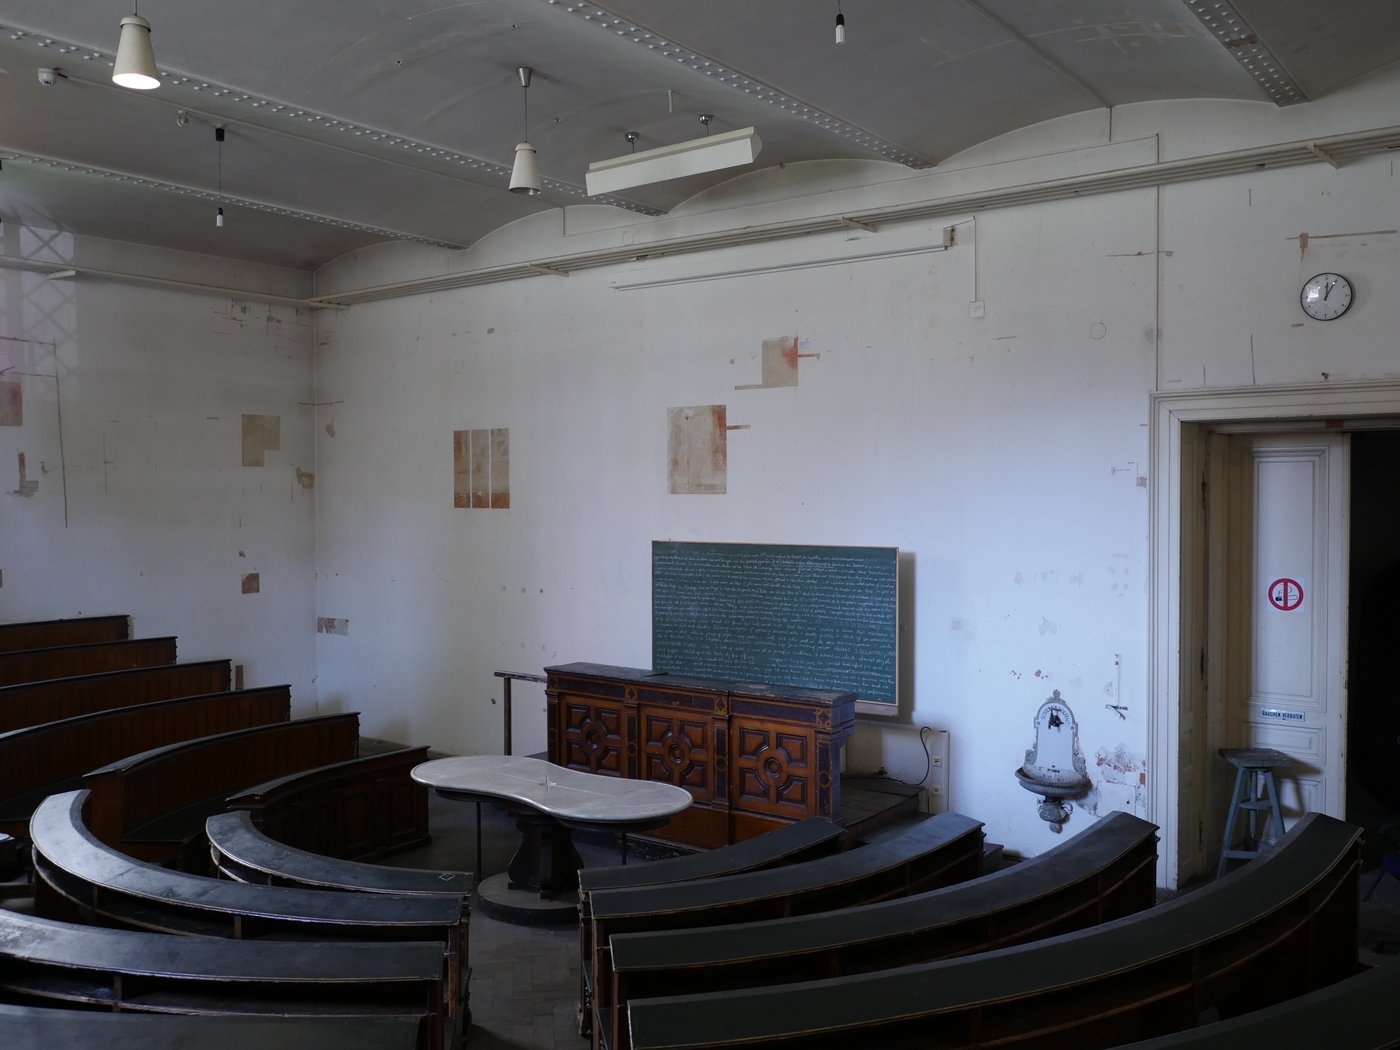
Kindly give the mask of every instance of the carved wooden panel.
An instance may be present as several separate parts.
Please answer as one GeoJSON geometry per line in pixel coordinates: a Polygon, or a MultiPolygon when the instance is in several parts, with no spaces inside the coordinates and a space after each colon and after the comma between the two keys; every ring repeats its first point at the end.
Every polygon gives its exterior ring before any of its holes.
{"type": "Polygon", "coordinates": [[[732,725],[732,804],[740,809],[792,816],[805,815],[815,810],[817,768],[814,742],[810,734],[790,727],[736,724],[732,725]]]}
{"type": "Polygon", "coordinates": [[[592,772],[624,776],[624,750],[623,713],[620,705],[571,697],[561,697],[563,732],[563,766],[592,772]]]}
{"type": "Polygon", "coordinates": [[[640,708],[638,714],[641,741],[639,758],[640,778],[668,783],[685,788],[698,800],[708,800],[713,796],[714,769],[711,719],[705,714],[653,708],[640,708]]]}

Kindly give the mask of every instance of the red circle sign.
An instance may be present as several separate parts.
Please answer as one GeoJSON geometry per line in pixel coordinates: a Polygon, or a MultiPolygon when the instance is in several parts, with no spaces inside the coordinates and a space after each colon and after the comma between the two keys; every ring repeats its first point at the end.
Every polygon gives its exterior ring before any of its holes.
{"type": "Polygon", "coordinates": [[[1285,577],[1277,579],[1270,584],[1268,590],[1268,598],[1271,605],[1282,611],[1291,611],[1301,607],[1304,595],[1302,586],[1297,580],[1285,577]]]}

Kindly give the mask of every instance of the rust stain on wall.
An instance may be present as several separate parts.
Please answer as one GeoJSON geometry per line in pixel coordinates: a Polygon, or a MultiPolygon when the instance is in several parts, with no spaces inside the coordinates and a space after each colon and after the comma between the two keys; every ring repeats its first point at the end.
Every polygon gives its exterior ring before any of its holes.
{"type": "Polygon", "coordinates": [[[265,467],[266,452],[280,450],[280,416],[243,414],[242,419],[242,465],[246,467],[265,467]]]}
{"type": "Polygon", "coordinates": [[[309,490],[314,488],[316,475],[312,472],[302,470],[300,467],[295,468],[297,483],[304,489],[309,490]]]}
{"type": "Polygon", "coordinates": [[[241,594],[254,594],[260,592],[260,573],[249,573],[242,577],[241,594]]]}
{"type": "Polygon", "coordinates": [[[317,633],[332,635],[349,635],[349,619],[324,617],[317,617],[317,633]]]}
{"type": "Polygon", "coordinates": [[[459,508],[509,509],[510,505],[510,485],[509,470],[510,460],[508,427],[453,431],[454,464],[453,506],[459,508]]]}
{"type": "Polygon", "coordinates": [[[735,390],[745,390],[790,387],[796,387],[799,383],[799,358],[820,359],[820,353],[800,353],[801,339],[795,335],[791,338],[785,337],[764,340],[761,345],[762,383],[736,386],[735,390]]]}
{"type": "Polygon", "coordinates": [[[668,410],[668,459],[669,493],[674,494],[725,494],[727,486],[727,407],[723,405],[674,407],[668,410]]]}
{"type": "Polygon", "coordinates": [[[26,454],[20,451],[17,455],[18,465],[18,487],[10,493],[12,494],[30,498],[38,490],[38,481],[27,479],[26,454]]]}
{"type": "Polygon", "coordinates": [[[22,383],[17,380],[0,381],[0,426],[12,426],[17,427],[23,425],[23,412],[22,383]]]}

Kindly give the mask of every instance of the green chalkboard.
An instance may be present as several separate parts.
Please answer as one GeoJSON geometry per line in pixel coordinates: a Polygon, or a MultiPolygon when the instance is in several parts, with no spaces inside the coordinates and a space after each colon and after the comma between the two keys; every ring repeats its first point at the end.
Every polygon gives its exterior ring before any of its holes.
{"type": "Polygon", "coordinates": [[[706,543],[652,542],[653,668],[666,673],[744,679],[776,684],[857,692],[860,701],[896,706],[898,548],[706,543]]]}

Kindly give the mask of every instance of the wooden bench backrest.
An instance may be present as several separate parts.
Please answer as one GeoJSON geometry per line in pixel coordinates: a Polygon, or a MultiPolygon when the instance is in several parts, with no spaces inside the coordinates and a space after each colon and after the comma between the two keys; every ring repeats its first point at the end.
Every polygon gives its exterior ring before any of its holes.
{"type": "Polygon", "coordinates": [[[103,710],[180,697],[227,691],[231,684],[231,660],[215,660],[101,673],[0,687],[0,732],[35,724],[68,718],[103,710]]]}
{"type": "Polygon", "coordinates": [[[924,893],[835,911],[760,922],[660,932],[617,934],[610,938],[611,1017],[605,1019],[611,1050],[624,1050],[628,1046],[625,1009],[628,999],[813,980],[959,956],[1081,929],[1150,908],[1155,901],[1156,826],[1120,811],[1102,819],[1073,838],[1036,857],[990,875],[924,893]]]}
{"type": "MultiPolygon", "coordinates": [[[[420,1050],[444,1050],[443,1038],[452,1022],[442,1011],[444,975],[442,945],[435,942],[341,942],[333,943],[226,941],[79,925],[0,910],[0,988],[9,996],[110,1010],[241,1016],[282,1016],[290,1012],[305,1016],[356,1017],[363,1023],[379,1015],[411,1018],[420,1050]]],[[[52,1039],[47,1047],[69,1045],[52,1039]]]]}
{"type": "Polygon", "coordinates": [[[1395,1013],[1400,997],[1400,960],[1388,960],[1363,972],[1301,996],[1235,1017],[1125,1046],[1120,1050],[1243,1050],[1253,1048],[1309,1047],[1330,1050],[1377,1050],[1400,1047],[1400,1030],[1395,1013]]]}
{"type": "Polygon", "coordinates": [[[68,645],[80,645],[99,642],[118,641],[129,637],[129,617],[124,615],[23,622],[0,624],[0,653],[68,645]]]}
{"type": "Polygon", "coordinates": [[[350,713],[303,719],[198,738],[149,750],[90,772],[83,780],[94,794],[88,816],[90,829],[105,842],[117,846],[127,832],[163,815],[218,796],[224,797],[254,784],[293,771],[353,757],[358,745],[358,714],[350,713]]]}
{"type": "Polygon", "coordinates": [[[119,670],[170,664],[176,661],[177,638],[161,637],[51,647],[0,653],[0,686],[4,686],[119,670]]]}
{"type": "MultiPolygon", "coordinates": [[[[441,1014],[458,1027],[466,1015],[467,991],[468,914],[463,900],[444,896],[408,896],[331,892],[322,890],[249,885],[190,874],[138,861],[99,841],[85,825],[84,810],[90,794],[85,790],[51,795],[37,809],[31,822],[36,910],[48,917],[93,919],[104,924],[239,940],[282,938],[329,940],[439,941],[444,991],[441,1014]]],[[[158,957],[150,965],[164,965],[158,957]]]]}
{"type": "Polygon", "coordinates": [[[473,888],[473,875],[468,872],[396,867],[339,859],[297,848],[269,837],[254,824],[253,814],[243,809],[210,816],[205,824],[214,868],[224,876],[241,882],[360,892],[467,896],[473,888]]]}
{"type": "Polygon", "coordinates": [[[372,859],[429,842],[427,787],[412,780],[410,770],[427,759],[428,747],[416,746],[357,757],[292,773],[229,796],[227,808],[249,810],[262,831],[273,839],[304,850],[342,859],[372,859]]]}
{"type": "Polygon", "coordinates": [[[197,1046],[202,1050],[411,1050],[418,1046],[420,1021],[411,1017],[261,1017],[112,1013],[22,1005],[0,1004],[0,1044],[11,1050],[153,1050],[160,1047],[197,1046]]]}
{"type": "Polygon", "coordinates": [[[1361,829],[1324,816],[1309,813],[1269,852],[1213,884],[1136,915],[1080,932],[962,958],[792,985],[633,1000],[628,1009],[633,1050],[729,1046],[803,1048],[849,1047],[854,1031],[864,1043],[892,1050],[933,1045],[946,1049],[994,1042],[999,1046],[1071,1045],[1088,1048],[1110,1046],[1196,1024],[1200,1012],[1214,1006],[1230,1013],[1284,1000],[1353,973],[1356,965],[1357,882],[1361,829]]]}
{"type": "Polygon", "coordinates": [[[290,715],[290,685],[208,694],[103,711],[0,733],[0,800],[24,795],[47,786],[64,783],[122,757],[187,739],[254,726],[287,721],[290,715]]]}

